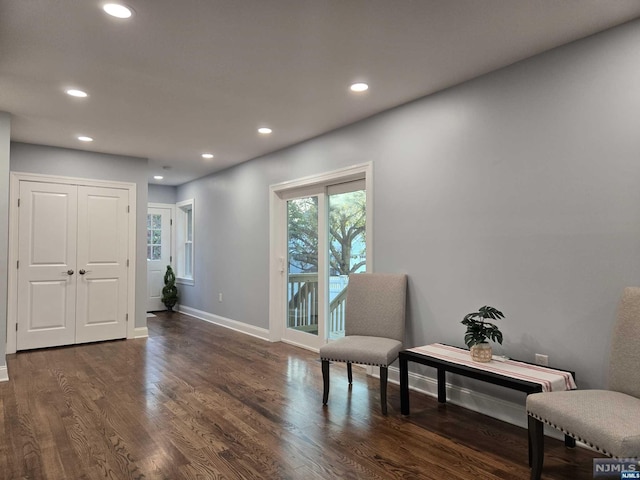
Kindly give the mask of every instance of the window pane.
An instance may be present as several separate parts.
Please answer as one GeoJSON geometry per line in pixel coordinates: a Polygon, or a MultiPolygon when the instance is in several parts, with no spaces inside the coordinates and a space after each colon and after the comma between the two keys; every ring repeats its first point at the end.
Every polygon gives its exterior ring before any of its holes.
{"type": "Polygon", "coordinates": [[[329,259],[330,269],[329,290],[330,314],[329,337],[333,339],[344,336],[344,316],[346,296],[346,291],[349,275],[366,271],[366,240],[365,236],[366,204],[366,194],[364,190],[359,190],[329,195],[329,240],[330,244],[329,259]]]}
{"type": "Polygon", "coordinates": [[[152,236],[152,243],[156,245],[160,245],[162,243],[161,240],[162,234],[161,230],[154,230],[152,236]]]}
{"type": "Polygon", "coordinates": [[[287,240],[288,248],[288,281],[287,290],[288,312],[287,327],[314,335],[318,335],[318,197],[314,196],[287,201],[287,208],[288,236],[287,240]]]}
{"type": "Polygon", "coordinates": [[[153,247],[149,246],[147,248],[147,260],[152,260],[152,248],[153,247]]]}
{"type": "Polygon", "coordinates": [[[193,227],[192,210],[190,209],[186,212],[187,222],[186,221],[187,225],[186,224],[187,232],[187,241],[192,241],[193,239],[193,227]]]}
{"type": "Polygon", "coordinates": [[[177,265],[177,275],[179,279],[186,279],[190,280],[189,284],[193,284],[192,281],[194,277],[194,248],[193,244],[194,234],[194,205],[193,200],[185,200],[177,204],[176,233],[177,256],[176,261],[177,265]]]}
{"type": "Polygon", "coordinates": [[[329,196],[329,212],[330,270],[330,275],[348,275],[352,273],[360,273],[366,271],[366,241],[365,237],[366,203],[366,197],[364,189],[352,192],[337,194],[329,196]]]}
{"type": "Polygon", "coordinates": [[[152,254],[153,260],[160,260],[161,258],[161,247],[159,246],[153,246],[152,249],[152,254]]]}
{"type": "Polygon", "coordinates": [[[191,278],[192,276],[192,244],[190,243],[186,243],[185,246],[185,266],[184,264],[185,272],[185,276],[191,278]]]}
{"type": "Polygon", "coordinates": [[[162,216],[160,215],[153,215],[152,223],[152,227],[155,229],[161,229],[162,227],[162,216]]]}

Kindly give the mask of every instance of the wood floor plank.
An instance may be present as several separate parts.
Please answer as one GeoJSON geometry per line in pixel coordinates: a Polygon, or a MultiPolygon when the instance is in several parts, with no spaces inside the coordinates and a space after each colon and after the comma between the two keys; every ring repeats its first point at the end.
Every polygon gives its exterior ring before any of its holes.
{"type": "MultiPolygon", "coordinates": [[[[350,479],[499,480],[528,478],[526,430],[449,404],[439,405],[434,398],[412,392],[412,416],[400,416],[398,386],[389,384],[389,416],[380,415],[378,380],[366,376],[364,369],[354,368],[354,384],[349,388],[344,364],[332,364],[329,405],[322,407],[322,374],[316,354],[285,344],[267,342],[176,313],[162,313],[148,321],[150,336],[146,339],[107,342],[24,352],[7,356],[10,381],[0,384],[0,479],[60,480],[127,479],[180,480],[203,479],[350,479]]],[[[546,480],[591,479],[594,454],[583,449],[566,449],[560,441],[547,440],[544,474],[546,480]]]]}

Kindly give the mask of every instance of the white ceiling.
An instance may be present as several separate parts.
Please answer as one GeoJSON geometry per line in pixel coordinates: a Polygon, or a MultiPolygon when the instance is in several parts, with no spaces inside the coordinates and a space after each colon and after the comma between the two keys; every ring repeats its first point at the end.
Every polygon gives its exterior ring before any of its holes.
{"type": "Polygon", "coordinates": [[[103,14],[99,0],[0,0],[0,110],[13,114],[11,140],[149,158],[149,182],[176,185],[299,142],[499,68],[554,47],[640,17],[640,0],[125,0],[136,12],[130,20],[119,20],[103,14]],[[353,81],[369,82],[370,91],[356,96],[347,89],[353,81]],[[90,96],[83,100],[63,94],[70,86],[86,90],[90,96]],[[256,129],[265,124],[275,131],[268,137],[258,135],[256,129]],[[81,134],[94,137],[94,142],[85,145],[75,138],[81,134]],[[199,154],[210,151],[215,154],[214,160],[203,160],[199,154]],[[152,181],[155,173],[164,173],[164,182],[152,181]]]}

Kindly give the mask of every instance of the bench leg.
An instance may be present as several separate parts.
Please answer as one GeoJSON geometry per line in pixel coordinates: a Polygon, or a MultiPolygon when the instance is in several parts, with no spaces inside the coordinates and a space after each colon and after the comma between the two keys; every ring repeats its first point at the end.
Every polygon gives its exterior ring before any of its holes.
{"type": "Polygon", "coordinates": [[[408,361],[401,356],[400,359],[400,385],[401,407],[401,415],[409,415],[410,413],[409,393],[408,376],[408,361]]]}
{"type": "Polygon", "coordinates": [[[438,387],[437,385],[438,393],[438,403],[446,403],[446,370],[443,368],[437,368],[437,379],[438,387]]]}
{"type": "Polygon", "coordinates": [[[349,362],[347,362],[347,369],[348,381],[349,385],[352,385],[353,381],[352,368],[352,364],[349,362]]]}

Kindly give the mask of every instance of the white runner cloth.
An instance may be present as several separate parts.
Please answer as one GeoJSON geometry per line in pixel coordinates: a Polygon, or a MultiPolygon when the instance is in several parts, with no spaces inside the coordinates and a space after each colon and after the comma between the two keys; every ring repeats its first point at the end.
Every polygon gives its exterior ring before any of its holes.
{"type": "Polygon", "coordinates": [[[437,343],[428,345],[410,348],[409,351],[477,369],[540,384],[543,392],[572,390],[577,388],[571,373],[546,367],[511,360],[499,361],[494,360],[484,363],[472,361],[468,350],[442,344],[437,343]]]}

